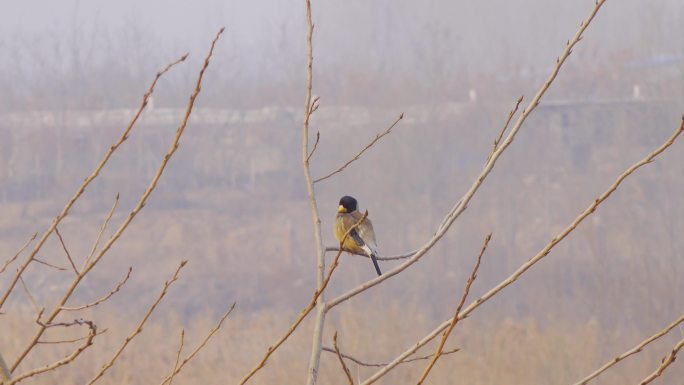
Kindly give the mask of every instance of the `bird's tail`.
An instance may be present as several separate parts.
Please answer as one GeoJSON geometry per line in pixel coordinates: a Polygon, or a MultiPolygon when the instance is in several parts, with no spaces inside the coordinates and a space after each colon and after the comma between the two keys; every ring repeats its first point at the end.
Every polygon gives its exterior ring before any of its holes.
{"type": "Polygon", "coordinates": [[[371,253],[370,257],[373,263],[378,276],[381,276],[382,274],[378,264],[377,257],[375,253],[371,253]]]}

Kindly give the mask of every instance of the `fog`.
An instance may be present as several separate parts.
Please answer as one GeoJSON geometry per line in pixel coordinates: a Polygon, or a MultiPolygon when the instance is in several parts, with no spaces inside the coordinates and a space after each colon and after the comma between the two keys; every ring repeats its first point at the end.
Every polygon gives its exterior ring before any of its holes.
{"type": "MultiPolygon", "coordinates": [[[[118,317],[145,307],[178,260],[191,261],[177,291],[160,310],[165,321],[183,323],[218,312],[235,300],[245,328],[230,335],[237,347],[260,332],[251,323],[280,331],[309,300],[315,285],[315,257],[312,227],[300,161],[300,133],[306,69],[304,5],[298,1],[122,1],[4,2],[0,20],[0,186],[0,258],[13,255],[33,232],[43,232],[125,127],[157,71],[187,52],[190,58],[161,79],[152,102],[131,135],[60,227],[73,255],[85,256],[117,192],[122,201],[111,221],[120,224],[146,187],[174,134],[211,40],[221,26],[225,26],[179,149],[146,206],[126,233],[75,295],[84,302],[109,290],[130,265],[135,269],[130,282],[109,304],[118,317]]],[[[551,72],[558,56],[595,1],[522,0],[462,1],[355,0],[339,2],[314,2],[314,91],[322,107],[313,116],[311,141],[319,130],[320,144],[310,166],[315,178],[337,168],[404,112],[398,127],[343,173],[316,185],[325,243],[333,246],[332,222],[340,195],[356,195],[362,209],[369,209],[383,256],[404,253],[423,245],[479,172],[517,97],[529,100],[551,72]]],[[[548,92],[469,207],[440,244],[418,263],[350,304],[332,321],[344,325],[382,322],[404,337],[385,343],[394,353],[450,314],[486,232],[494,234],[473,292],[480,295],[509,275],[584,210],[625,169],[657,147],[676,128],[684,111],[684,3],[677,0],[624,0],[606,2],[548,92]]],[[[682,312],[684,205],[684,145],[676,143],[660,159],[634,174],[595,214],[524,278],[474,314],[470,330],[493,340],[463,339],[472,347],[499,344],[495,330],[523,329],[537,346],[574,347],[594,341],[590,353],[603,359],[664,326],[682,312]]],[[[336,294],[373,277],[372,265],[364,258],[345,255],[330,288],[336,294]]],[[[67,283],[58,272],[33,265],[25,274],[40,303],[51,303],[67,283]]],[[[582,353],[536,368],[554,378],[571,379],[583,371],[562,366],[582,353]]],[[[58,241],[50,238],[40,257],[59,265],[65,264],[58,241]]],[[[12,296],[13,309],[23,315],[27,300],[20,291],[12,296]]],[[[509,383],[544,382],[521,374],[509,383]]],[[[308,340],[297,344],[294,353],[306,357],[308,340]]],[[[358,351],[374,351],[357,335],[358,351]]],[[[503,383],[474,376],[470,383],[503,383]]],[[[505,364],[493,364],[500,373],[513,373],[505,364]]],[[[633,377],[617,377],[611,383],[635,382],[633,377]]],[[[636,364],[624,373],[638,372],[644,368],[636,364]]],[[[386,271],[399,262],[383,262],[386,271]]],[[[2,289],[9,277],[0,275],[2,289]]]]}

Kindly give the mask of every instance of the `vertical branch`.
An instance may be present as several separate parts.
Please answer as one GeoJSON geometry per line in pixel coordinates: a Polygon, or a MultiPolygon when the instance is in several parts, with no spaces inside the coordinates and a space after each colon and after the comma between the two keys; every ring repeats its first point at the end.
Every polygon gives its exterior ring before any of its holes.
{"type": "Polygon", "coordinates": [[[171,375],[169,379],[169,385],[172,385],[173,380],[177,372],[176,371],[179,365],[180,357],[183,348],[185,332],[183,328],[181,331],[180,343],[177,351],[177,355],[171,375]]]}
{"type": "MultiPolygon", "coordinates": [[[[313,46],[312,42],[314,25],[312,20],[311,1],[306,0],[306,10],[307,32],[306,44],[307,56],[307,68],[303,123],[302,130],[302,164],[307,188],[308,198],[310,203],[316,248],[317,268],[316,266],[317,287],[323,289],[325,269],[325,253],[321,233],[321,222],[316,201],[314,188],[309,166],[309,152],[308,148],[309,134],[309,123],[311,115],[315,109],[312,105],[313,57],[313,46]]],[[[314,328],[312,346],[307,378],[307,384],[312,385],[316,384],[322,346],[322,336],[326,312],[325,294],[321,292],[316,306],[317,310],[314,328]]]]}
{"type": "Polygon", "coordinates": [[[469,277],[465,286],[464,291],[457,306],[455,313],[447,330],[445,331],[437,349],[418,382],[418,385],[422,385],[427,376],[437,361],[443,353],[444,346],[449,336],[458,322],[459,320],[459,315],[462,308],[469,293],[471,287],[476,277],[481,261],[483,255],[487,248],[492,235],[490,232],[486,237],[480,252],[477,258],[476,263],[469,277]]]}

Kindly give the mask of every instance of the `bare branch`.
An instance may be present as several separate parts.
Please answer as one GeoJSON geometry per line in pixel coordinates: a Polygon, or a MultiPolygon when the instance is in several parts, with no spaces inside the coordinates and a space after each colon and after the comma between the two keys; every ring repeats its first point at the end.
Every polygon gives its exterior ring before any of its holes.
{"type": "Polygon", "coordinates": [[[71,323],[56,324],[52,326],[88,325],[90,331],[86,341],[77,349],[68,356],[58,361],[40,368],[32,370],[17,376],[4,385],[12,385],[30,377],[49,371],[53,370],[61,366],[67,365],[77,358],[85,349],[92,345],[94,337],[97,335],[97,326],[91,321],[84,320],[76,320],[71,323]]]}
{"type": "Polygon", "coordinates": [[[397,119],[383,132],[376,135],[374,139],[370,142],[363,148],[351,159],[337,169],[322,177],[314,180],[313,183],[317,183],[330,177],[344,170],[348,166],[355,161],[359,159],[364,152],[365,152],[383,137],[389,134],[393,128],[397,125],[399,121],[403,119],[403,113],[401,113],[397,119]]]}
{"type": "Polygon", "coordinates": [[[164,283],[164,285],[160,293],[155,301],[148,309],[144,316],[130,335],[126,337],[123,343],[110,359],[102,366],[100,370],[87,384],[91,385],[103,376],[107,370],[113,366],[115,362],[133,339],[142,332],[143,327],[149,318],[166,294],[171,285],[176,281],[181,270],[186,266],[187,262],[185,259],[179,265],[172,277],[164,283]]]}
{"type": "MultiPolygon", "coordinates": [[[[583,212],[569,225],[549,242],[547,245],[528,261],[519,267],[513,274],[486,293],[474,301],[459,314],[460,319],[464,318],[481,305],[514,282],[535,264],[548,255],[553,248],[570,234],[585,218],[593,213],[599,205],[607,199],[618,187],[622,182],[626,178],[639,168],[650,163],[661,153],[671,146],[684,129],[684,117],[682,117],[682,121],[679,127],[666,142],[640,161],[634,164],[618,177],[614,183],[583,212]]],[[[426,344],[434,338],[451,324],[451,320],[447,320],[441,324],[429,334],[399,356],[389,365],[379,371],[362,384],[366,385],[374,382],[385,374],[395,366],[404,358],[408,356],[426,344]]]]}
{"type": "MultiPolygon", "coordinates": [[[[147,200],[155,188],[164,171],[166,166],[178,147],[180,139],[186,127],[196,99],[200,91],[204,72],[208,66],[214,48],[217,41],[224,29],[222,28],[217,34],[205,59],[201,69],[193,92],[187,105],[185,114],[181,124],[177,130],[175,136],[171,145],[162,159],[161,163],[147,188],[140,198],[137,204],[129,213],[117,230],[92,260],[81,270],[80,274],[74,277],[70,286],[66,291],[46,321],[51,323],[61,311],[61,307],[64,306],[81,281],[103,257],[117,240],[118,240],[134,218],[146,204],[147,200]]],[[[11,369],[13,372],[21,362],[35,345],[44,332],[44,328],[40,328],[34,335],[31,341],[15,361],[11,369]]]]}
{"type": "Polygon", "coordinates": [[[518,109],[520,104],[524,100],[522,95],[516,102],[514,107],[509,113],[508,119],[507,119],[505,124],[500,131],[498,136],[493,142],[492,149],[487,159],[488,162],[489,160],[498,147],[498,145],[501,140],[511,121],[518,109]]]}
{"type": "Polygon", "coordinates": [[[180,365],[178,365],[176,369],[159,384],[164,385],[171,380],[173,376],[178,374],[187,363],[192,360],[197,353],[204,348],[213,335],[220,329],[223,323],[235,308],[236,304],[237,303],[233,303],[228,310],[224,314],[215,326],[207,335],[197,348],[189,355],[184,359],[180,365]]]}
{"type": "Polygon", "coordinates": [[[97,247],[106,228],[113,215],[114,212],[118,205],[119,199],[119,193],[117,193],[113,204],[104,221],[101,226],[97,236],[94,243],[88,256],[85,260],[83,266],[81,270],[85,269],[85,268],[89,263],[91,259],[95,253],[97,249],[97,247]]]}
{"type": "Polygon", "coordinates": [[[61,271],[65,271],[68,269],[49,263],[34,257],[33,260],[33,262],[37,262],[38,263],[55,269],[61,271]]]}
{"type": "Polygon", "coordinates": [[[76,275],[79,275],[79,273],[70,254],[60,233],[57,226],[55,226],[55,234],[57,235],[63,249],[71,266],[72,266],[73,270],[76,275]]]}
{"type": "MultiPolygon", "coordinates": [[[[369,367],[383,367],[389,365],[389,362],[379,363],[371,363],[360,360],[352,356],[342,353],[341,354],[342,357],[351,361],[355,363],[360,366],[369,367]]],[[[419,361],[426,360],[432,358],[434,354],[426,355],[410,359],[406,359],[398,364],[404,364],[419,361]]],[[[450,350],[442,352],[442,356],[452,354],[460,351],[460,348],[455,348],[450,350]]],[[[336,350],[332,348],[323,346],[322,350],[331,353],[336,354],[336,350]]]]}
{"type": "MultiPolygon", "coordinates": [[[[381,257],[379,256],[375,258],[379,261],[387,261],[407,259],[411,257],[416,254],[418,250],[416,250],[411,252],[395,256],[387,257],[381,257]]],[[[339,251],[340,250],[339,246],[328,246],[325,248],[325,252],[339,251]]],[[[358,254],[347,251],[351,255],[362,257],[370,260],[370,257],[364,254],[358,254]]]]}
{"type": "Polygon", "coordinates": [[[123,285],[127,282],[130,277],[132,271],[132,267],[129,267],[126,275],[124,279],[118,283],[116,287],[105,296],[90,303],[84,305],[73,307],[61,306],[61,310],[66,311],[73,311],[82,310],[87,308],[96,306],[103,302],[107,300],[119,291],[123,285]]]}
{"type": "Polygon", "coordinates": [[[665,335],[671,330],[684,321],[684,313],[680,318],[675,321],[662,330],[643,341],[633,348],[623,353],[611,360],[607,362],[601,367],[581,380],[573,385],[585,385],[591,380],[597,377],[602,373],[614,365],[626,358],[642,351],[645,346],[665,335]]]}
{"type": "Polygon", "coordinates": [[[409,259],[400,265],[380,276],[370,280],[352,289],[329,302],[328,307],[332,308],[362,292],[398,274],[416,262],[434,246],[443,236],[453,223],[466,209],[469,203],[495,165],[497,160],[512,142],[528,116],[536,107],[541,99],[555,79],[562,65],[570,54],[570,50],[579,41],[582,34],[606,0],[599,0],[588,17],[563,52],[558,62],[547,79],[530,102],[528,106],[521,114],[506,138],[492,155],[486,163],[482,171],[465,194],[449,212],[445,218],[434,236],[409,259]]]}
{"type": "Polygon", "coordinates": [[[159,78],[177,64],[185,60],[188,55],[186,54],[179,59],[166,66],[162,71],[158,72],[148,90],[144,95],[140,106],[119,139],[110,147],[100,162],[89,176],[84,181],[64,207],[61,212],[57,215],[50,226],[42,236],[28,257],[21,266],[0,300],[0,310],[1,310],[17,283],[21,275],[35,257],[46,241],[63,218],[67,216],[72,206],[81,196],[87,187],[98,175],[113,154],[128,137],[133,127],[147,105],[148,101],[154,90],[159,78]]]}
{"type": "Polygon", "coordinates": [[[650,383],[655,379],[662,375],[662,374],[672,362],[674,362],[677,354],[682,347],[684,347],[684,337],[674,346],[668,356],[664,357],[660,366],[652,373],[643,380],[639,385],[644,385],[650,383]]]}
{"type": "Polygon", "coordinates": [[[25,292],[31,303],[36,311],[40,312],[40,307],[38,306],[36,301],[29,289],[23,278],[24,277],[20,277],[20,281],[25,292]]]}
{"type": "Polygon", "coordinates": [[[313,155],[317,148],[320,138],[320,131],[317,131],[316,134],[316,139],[313,147],[311,151],[307,157],[307,162],[310,161],[311,156],[313,155]]]}
{"type": "Polygon", "coordinates": [[[34,233],[32,237],[15,253],[15,255],[7,260],[0,269],[0,274],[1,274],[6,270],[9,265],[15,261],[18,257],[28,246],[33,240],[37,237],[38,233],[34,233]]]}
{"type": "Polygon", "coordinates": [[[461,297],[458,304],[454,315],[447,330],[445,331],[436,351],[434,354],[432,359],[426,367],[421,377],[418,382],[418,385],[422,384],[438,359],[442,356],[444,346],[449,336],[458,322],[461,309],[469,293],[471,287],[474,281],[481,262],[481,259],[488,246],[490,240],[493,234],[489,233],[485,238],[482,248],[477,258],[476,263],[468,279],[461,297]]]}
{"type": "MultiPolygon", "coordinates": [[[[66,340],[44,341],[38,341],[38,344],[44,344],[48,345],[53,344],[65,344],[77,342],[84,340],[89,338],[89,336],[83,336],[85,337],[81,337],[73,339],[66,340]]],[[[102,330],[97,332],[95,336],[100,335],[105,333],[109,330],[108,329],[104,329],[102,330]]]]}
{"type": "Polygon", "coordinates": [[[349,385],[354,385],[354,382],[351,376],[351,374],[344,361],[337,344],[337,330],[334,334],[333,339],[333,344],[334,350],[345,374],[348,381],[349,385]]]}
{"type": "Polygon", "coordinates": [[[184,343],[184,338],[185,332],[183,328],[181,331],[180,343],[179,346],[177,353],[177,355],[173,369],[169,379],[169,385],[172,385],[173,378],[175,377],[177,368],[178,368],[180,357],[184,343]]]}
{"type": "MultiPolygon", "coordinates": [[[[312,310],[316,305],[320,296],[321,296],[327,286],[334,271],[337,267],[339,263],[339,259],[343,250],[339,250],[331,265],[328,272],[321,285],[315,292],[311,301],[302,311],[298,317],[283,336],[276,343],[271,346],[269,346],[264,356],[258,364],[240,381],[240,385],[244,384],[259,370],[264,367],[268,359],[289,337],[312,310]]],[[[362,217],[352,226],[347,230],[339,244],[342,245],[352,231],[358,227],[363,222],[369,213],[366,211],[362,217]]],[[[323,310],[318,310],[324,312],[326,307],[323,307],[323,310]]]]}
{"type": "MultiPolygon", "coordinates": [[[[313,183],[309,165],[309,121],[314,109],[312,105],[313,63],[313,34],[314,28],[310,0],[305,0],[307,33],[306,42],[306,61],[307,65],[303,121],[302,126],[301,149],[302,165],[307,191],[307,195],[310,206],[316,250],[316,281],[317,287],[321,288],[325,279],[325,254],[321,231],[321,222],[317,205],[313,183]]],[[[307,378],[307,385],[315,385],[319,366],[326,306],[324,294],[321,290],[319,301],[316,306],[318,307],[312,335],[312,345],[307,378]]]]}

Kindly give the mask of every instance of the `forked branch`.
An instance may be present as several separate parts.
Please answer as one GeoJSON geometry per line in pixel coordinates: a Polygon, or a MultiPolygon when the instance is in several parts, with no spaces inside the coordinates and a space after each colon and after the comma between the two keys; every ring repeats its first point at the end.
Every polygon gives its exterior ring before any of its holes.
{"type": "Polygon", "coordinates": [[[314,180],[313,183],[316,183],[324,180],[336,174],[341,172],[352,163],[357,160],[369,149],[377,142],[382,138],[390,133],[394,127],[398,124],[399,121],[403,119],[404,114],[402,112],[397,119],[383,132],[378,134],[364,147],[354,156],[351,159],[335,170],[324,176],[314,180]]]}
{"type": "MultiPolygon", "coordinates": [[[[345,359],[349,360],[360,366],[367,367],[383,367],[389,365],[389,362],[371,362],[363,361],[350,355],[341,352],[341,356],[345,359]]],[[[412,363],[419,361],[427,360],[432,358],[434,354],[430,354],[403,360],[400,364],[412,363]]],[[[456,353],[460,351],[460,348],[456,348],[441,352],[442,356],[456,353]]],[[[324,346],[322,350],[330,353],[337,354],[334,348],[324,346]]]]}
{"type": "Polygon", "coordinates": [[[60,360],[36,369],[31,370],[15,377],[8,382],[0,383],[0,385],[13,385],[21,381],[39,374],[54,370],[62,366],[69,364],[77,358],[82,352],[93,344],[94,337],[98,334],[96,325],[92,321],[84,320],[75,320],[75,322],[50,325],[48,326],[60,326],[83,325],[87,325],[89,329],[89,334],[84,343],[69,355],[60,360]]]}
{"type": "MultiPolygon", "coordinates": [[[[133,127],[147,105],[149,99],[152,94],[159,79],[175,65],[185,60],[188,55],[186,54],[179,59],[169,64],[161,71],[157,73],[147,92],[144,95],[140,106],[120,137],[108,150],[100,162],[89,176],[84,181],[64,207],[61,212],[57,215],[50,226],[45,232],[36,245],[28,257],[21,266],[0,299],[0,311],[14,289],[20,277],[33,260],[46,241],[64,217],[68,215],[69,211],[74,204],[81,196],[89,184],[95,179],[114,153],[128,137],[133,127]]],[[[13,366],[13,370],[17,366],[13,366]]]]}
{"type": "MultiPolygon", "coordinates": [[[[101,249],[83,268],[77,276],[75,276],[70,285],[61,298],[47,319],[47,323],[52,322],[62,310],[62,308],[66,303],[78,286],[82,279],[86,276],[111,248],[113,244],[117,241],[128,227],[136,215],[142,210],[151,194],[156,187],[169,161],[177,150],[180,139],[187,125],[196,99],[200,91],[204,72],[206,71],[216,43],[224,29],[222,28],[217,34],[212,43],[198,76],[195,88],[186,107],[185,114],[181,123],[169,148],[163,158],[160,165],[155,174],[152,178],[147,188],[141,196],[138,202],[119,227],[101,249]]],[[[33,348],[42,335],[45,329],[40,327],[27,346],[20,354],[12,366],[11,370],[14,371],[21,362],[33,348]]],[[[125,132],[122,141],[126,138],[127,132],[125,132]]],[[[157,79],[163,72],[157,75],[157,79]]],[[[146,98],[142,104],[146,104],[146,98]]],[[[50,230],[54,230],[54,225],[50,230]]]]}
{"type": "Polygon", "coordinates": [[[118,283],[117,286],[106,295],[90,303],[83,305],[74,307],[62,306],[60,310],[67,311],[77,311],[96,306],[106,301],[120,290],[123,285],[128,281],[132,272],[132,267],[129,267],[126,275],[123,280],[118,283]]]}
{"type": "MultiPolygon", "coordinates": [[[[623,181],[635,171],[641,167],[652,162],[656,157],[672,145],[684,129],[684,115],[680,125],[670,137],[658,148],[641,160],[633,165],[620,175],[610,187],[594,201],[577,217],[573,221],[534,256],[528,261],[522,265],[512,274],[489,291],[477,299],[469,305],[460,313],[458,318],[464,318],[477,308],[514,282],[535,264],[548,255],[553,248],[570,234],[583,220],[594,212],[602,202],[604,202],[619,186],[623,181]]],[[[399,356],[387,366],[376,373],[362,384],[367,385],[376,381],[394,367],[405,358],[412,354],[433,339],[441,332],[447,328],[451,323],[451,319],[442,323],[430,333],[399,356]]]]}
{"type": "Polygon", "coordinates": [[[684,321],[684,313],[680,318],[675,321],[662,330],[643,341],[631,349],[623,353],[607,362],[601,367],[581,380],[573,385],[586,385],[588,382],[597,377],[611,367],[628,357],[642,351],[645,346],[667,334],[671,330],[684,321]]]}
{"type": "Polygon", "coordinates": [[[103,376],[107,370],[111,368],[119,357],[134,338],[141,333],[145,324],[158,305],[165,296],[173,283],[177,281],[180,271],[184,268],[188,261],[182,261],[170,279],[166,281],[160,293],[157,298],[148,309],[145,314],[131,334],[127,336],[122,344],[113,355],[101,368],[91,380],[86,385],[91,385],[103,376]]]}
{"type": "Polygon", "coordinates": [[[465,194],[448,213],[434,236],[429,240],[413,255],[406,261],[400,265],[380,276],[370,280],[329,301],[329,309],[373,287],[398,274],[416,262],[432,248],[444,235],[453,223],[466,209],[469,203],[495,165],[498,159],[512,142],[528,116],[537,106],[541,99],[555,79],[563,64],[571,53],[572,49],[581,39],[583,34],[603,4],[606,0],[598,0],[590,15],[581,23],[580,27],[572,39],[567,44],[550,75],[537,92],[526,108],[520,115],[505,139],[490,156],[482,171],[465,194]]]}
{"type": "MultiPolygon", "coordinates": [[[[310,303],[305,307],[297,318],[282,337],[267,349],[266,353],[257,365],[251,369],[249,373],[242,378],[240,385],[244,384],[258,371],[265,366],[266,363],[269,358],[292,334],[306,317],[315,307],[319,298],[323,293],[329,282],[333,273],[339,264],[339,259],[342,253],[341,249],[335,257],[320,287],[316,290],[310,303]]],[[[349,228],[340,241],[340,248],[351,232],[359,226],[364,221],[368,214],[367,210],[362,217],[355,224],[349,228]]]]}
{"type": "Polygon", "coordinates": [[[159,385],[164,385],[172,380],[172,378],[180,372],[186,364],[190,362],[206,345],[212,337],[222,326],[224,322],[234,309],[237,303],[233,303],[228,310],[224,314],[213,328],[209,332],[205,337],[201,343],[175,368],[173,372],[166,377],[159,385]]]}
{"type": "Polygon", "coordinates": [[[684,346],[684,337],[675,345],[667,356],[663,358],[661,365],[652,373],[643,380],[639,385],[645,385],[651,382],[662,375],[662,374],[675,360],[678,353],[684,346]]]}

